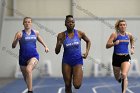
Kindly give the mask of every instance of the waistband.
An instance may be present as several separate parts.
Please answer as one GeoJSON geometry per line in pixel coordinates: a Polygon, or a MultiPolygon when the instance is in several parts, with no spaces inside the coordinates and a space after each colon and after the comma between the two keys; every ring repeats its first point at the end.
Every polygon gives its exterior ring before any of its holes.
{"type": "Polygon", "coordinates": [[[116,55],[122,56],[126,56],[130,54],[117,53],[113,53],[116,55]]]}

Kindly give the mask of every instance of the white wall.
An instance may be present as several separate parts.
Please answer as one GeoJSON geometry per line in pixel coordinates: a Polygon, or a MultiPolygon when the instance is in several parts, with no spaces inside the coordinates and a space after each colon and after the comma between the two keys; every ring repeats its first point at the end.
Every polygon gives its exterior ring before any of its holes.
{"type": "Polygon", "coordinates": [[[5,7],[5,1],[4,0],[0,0],[0,41],[1,43],[1,38],[2,28],[4,16],[5,10],[4,5],[5,7]]]}
{"type": "Polygon", "coordinates": [[[51,16],[56,17],[62,17],[64,15],[70,14],[71,12],[71,0],[15,0],[15,7],[16,9],[21,11],[24,14],[29,16],[40,17],[53,17],[51,16]]]}
{"type": "Polygon", "coordinates": [[[90,17],[81,11],[78,10],[80,10],[79,7],[81,7],[81,8],[89,11],[95,15],[98,16],[105,16],[109,17],[107,16],[113,17],[111,16],[115,17],[124,16],[128,17],[129,15],[129,17],[138,16],[140,15],[140,10],[139,12],[140,6],[140,0],[74,0],[76,4],[74,14],[76,15],[74,16],[81,17],[90,17]]]}
{"type": "Polygon", "coordinates": [[[9,8],[13,8],[21,12],[26,15],[34,17],[44,17],[42,18],[51,17],[64,17],[64,15],[71,14],[73,10],[74,12],[75,17],[90,17],[78,9],[78,7],[76,6],[79,6],[86,10],[87,10],[93,13],[94,15],[99,16],[108,16],[112,17],[125,16],[125,17],[132,16],[130,17],[136,16],[140,16],[140,10],[139,12],[140,6],[140,0],[6,0],[7,1],[6,5],[7,9],[6,15],[8,16],[12,16],[14,14],[15,16],[19,16],[18,15],[13,13],[14,11],[9,9],[9,8]],[[71,2],[76,3],[76,5],[78,5],[73,7],[72,6],[71,2]],[[14,1],[14,3],[12,2],[14,1]]]}
{"type": "MultiPolygon", "coordinates": [[[[113,48],[108,50],[104,48],[110,34],[115,30],[108,27],[107,23],[111,24],[109,25],[114,25],[116,20],[114,19],[116,18],[103,18],[104,20],[104,24],[103,21],[91,19],[76,19],[76,26],[75,28],[85,32],[86,34],[90,39],[92,43],[90,51],[89,56],[95,59],[100,59],[102,63],[106,63],[110,61],[112,56],[112,50],[113,48]],[[106,25],[105,23],[106,21],[106,25]]],[[[58,55],[56,55],[54,49],[55,49],[56,41],[56,35],[60,32],[65,30],[64,21],[64,19],[39,19],[35,18],[33,22],[34,23],[33,28],[39,30],[41,35],[46,43],[50,49],[50,51],[47,55],[44,51],[44,49],[39,42],[37,46],[40,56],[40,63],[46,60],[50,60],[52,65],[52,76],[56,76],[58,77],[62,76],[61,71],[61,60],[63,52],[63,46],[61,53],[58,55]],[[45,29],[49,29],[50,30],[45,30],[45,29]]],[[[6,18],[3,25],[2,34],[2,39],[0,57],[0,77],[13,77],[16,67],[17,61],[18,63],[18,58],[17,58],[19,46],[16,47],[16,49],[12,49],[11,46],[15,33],[23,29],[22,20],[23,19],[17,18],[6,18]]],[[[136,48],[135,49],[135,55],[131,57],[133,58],[137,58],[139,62],[140,58],[139,56],[138,56],[140,44],[139,39],[140,34],[138,28],[139,30],[140,24],[140,18],[127,18],[128,30],[130,32],[134,35],[137,39],[135,43],[136,48]]],[[[96,64],[98,63],[94,62],[90,61],[92,60],[86,59],[84,63],[84,76],[89,76],[91,73],[91,64],[95,63],[96,64]]],[[[85,43],[82,43],[82,52],[84,52],[85,47],[85,43]]]]}

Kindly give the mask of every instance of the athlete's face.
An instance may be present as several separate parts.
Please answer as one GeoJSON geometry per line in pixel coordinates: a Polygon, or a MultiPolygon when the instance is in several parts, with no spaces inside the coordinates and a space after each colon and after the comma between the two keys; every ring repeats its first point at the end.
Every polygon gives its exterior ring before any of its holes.
{"type": "Polygon", "coordinates": [[[65,21],[65,25],[67,28],[68,29],[73,30],[75,26],[75,20],[71,17],[67,18],[67,20],[65,21]]]}
{"type": "Polygon", "coordinates": [[[32,26],[32,20],[28,18],[26,19],[24,19],[23,24],[25,28],[26,29],[30,29],[32,26]]]}
{"type": "Polygon", "coordinates": [[[126,25],[127,27],[126,22],[120,22],[119,25],[119,30],[123,32],[126,31],[126,25]]]}

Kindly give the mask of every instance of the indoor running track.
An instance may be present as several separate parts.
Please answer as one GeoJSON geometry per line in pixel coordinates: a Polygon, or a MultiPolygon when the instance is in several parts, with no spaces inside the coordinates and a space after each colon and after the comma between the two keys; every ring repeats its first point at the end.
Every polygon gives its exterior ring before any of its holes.
{"type": "MultiPolygon", "coordinates": [[[[76,93],[121,93],[121,84],[116,81],[115,80],[113,77],[100,77],[94,78],[96,77],[89,77],[91,78],[84,77],[82,86],[81,87],[76,93]]],[[[65,93],[64,90],[64,83],[62,78],[50,78],[46,77],[48,78],[40,78],[34,79],[33,83],[34,93],[65,93]]],[[[25,84],[23,80],[24,79],[18,79],[16,80],[11,83],[0,89],[0,93],[26,93],[27,91],[25,84]]],[[[129,85],[127,91],[127,93],[140,93],[140,78],[131,78],[133,77],[129,78],[129,85]]]]}

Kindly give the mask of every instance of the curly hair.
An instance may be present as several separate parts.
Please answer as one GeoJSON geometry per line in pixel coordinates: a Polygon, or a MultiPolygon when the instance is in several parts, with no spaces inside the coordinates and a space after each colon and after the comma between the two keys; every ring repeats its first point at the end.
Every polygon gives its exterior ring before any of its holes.
{"type": "Polygon", "coordinates": [[[115,25],[115,29],[117,33],[119,29],[119,24],[122,22],[127,22],[123,19],[119,20],[118,19],[115,25]]]}

